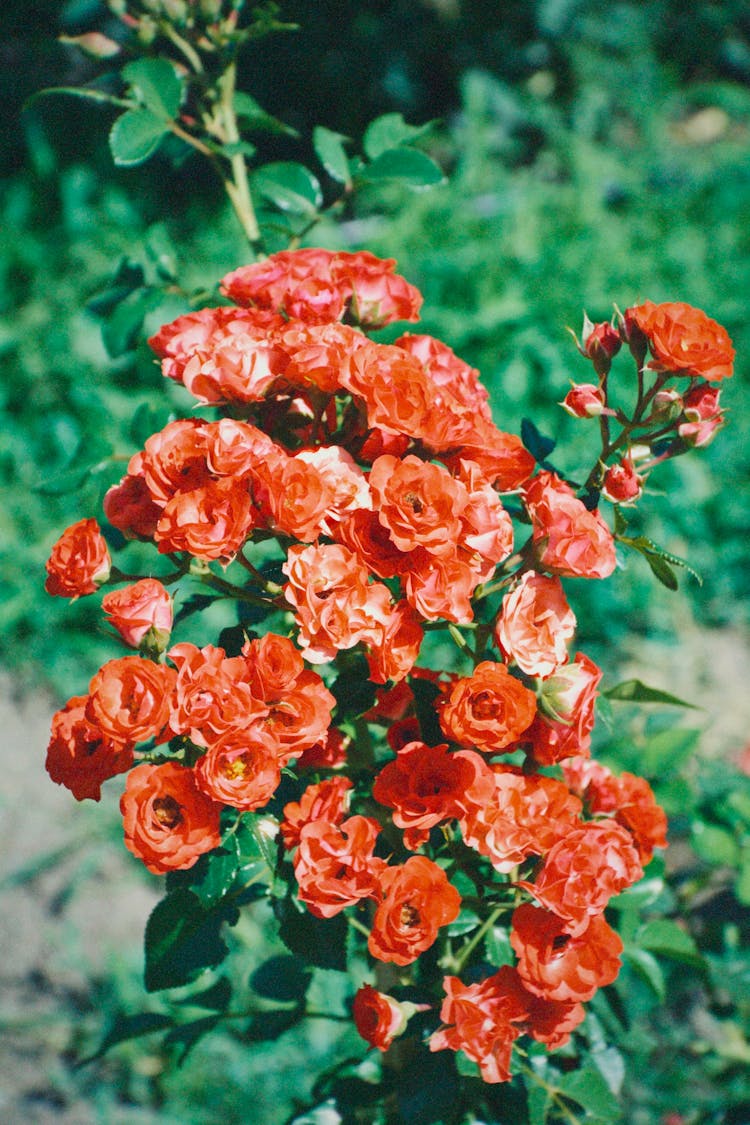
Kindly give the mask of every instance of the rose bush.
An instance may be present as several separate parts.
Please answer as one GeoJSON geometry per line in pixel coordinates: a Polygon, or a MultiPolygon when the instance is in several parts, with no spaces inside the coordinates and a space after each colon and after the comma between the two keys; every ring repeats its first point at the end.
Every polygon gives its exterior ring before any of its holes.
{"type": "Polygon", "coordinates": [[[351,969],[356,979],[351,1014],[365,1042],[385,1053],[401,1037],[423,1052],[461,1051],[488,1084],[535,1074],[522,1060],[585,1040],[584,1006],[617,977],[624,945],[604,915],[612,899],[637,883],[656,849],[666,846],[665,819],[647,782],[630,773],[616,775],[590,757],[602,672],[587,655],[570,655],[576,624],[563,581],[607,577],[615,569],[615,542],[638,549],[617,508],[612,529],[598,507],[617,498],[613,470],[639,455],[639,479],[689,446],[680,428],[702,412],[716,418],[719,395],[701,390],[724,338],[710,320],[684,306],[641,306],[589,336],[582,351],[600,378],[577,416],[599,418],[601,445],[588,478],[576,484],[536,460],[520,441],[494,427],[477,375],[438,340],[408,334],[392,345],[370,340],[365,330],[416,316],[422,299],[387,260],[319,249],[280,253],[227,275],[221,291],[240,305],[182,316],[151,338],[165,375],[221,416],[177,418],[148,438],[104,501],[111,528],[153,544],[158,575],[133,576],[115,567],[93,518],[65,531],[48,563],[48,592],[73,598],[125,582],[102,598],[104,614],[136,653],[108,661],[54,719],[47,762],[50,775],[79,798],[98,798],[104,780],[129,770],[121,802],[126,846],[152,871],[173,880],[147,931],[147,979],[162,980],[164,948],[175,953],[168,983],[185,984],[226,955],[215,920],[233,922],[258,894],[269,899],[291,953],[317,964],[351,969]],[[632,411],[607,405],[611,361],[624,344],[639,365],[632,411]],[[214,644],[189,641],[191,616],[215,601],[238,607],[237,622],[214,644]],[[422,664],[425,634],[442,629],[456,643],[462,671],[422,664]],[[212,937],[182,965],[174,913],[189,910],[212,937]],[[650,408],[671,374],[691,380],[665,436],[662,413],[650,408]],[[666,368],[665,326],[685,326],[690,366],[666,368]],[[658,361],[651,387],[644,380],[645,346],[658,361]],[[203,594],[173,610],[197,583],[203,594]]]}

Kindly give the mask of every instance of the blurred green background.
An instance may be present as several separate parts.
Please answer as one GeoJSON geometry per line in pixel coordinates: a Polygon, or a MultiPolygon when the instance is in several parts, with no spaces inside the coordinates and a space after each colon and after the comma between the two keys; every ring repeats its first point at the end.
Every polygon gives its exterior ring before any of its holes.
{"type": "MultiPolygon", "coordinates": [[[[732,766],[748,738],[750,477],[748,372],[750,351],[750,3],[665,0],[613,3],[590,0],[442,0],[286,2],[281,12],[301,30],[264,41],[246,53],[240,86],[301,133],[301,141],[262,139],[258,159],[302,159],[320,174],[309,137],[319,123],[359,141],[370,119],[397,110],[413,123],[437,119],[424,145],[450,176],[445,186],[416,195],[397,188],[359,197],[339,224],[322,222],[309,241],[391,255],[425,297],[422,330],[441,337],[483,373],[499,425],[516,433],[524,416],[560,440],[562,468],[593,452],[585,427],[556,407],[571,381],[589,377],[564,327],[580,328],[584,308],[594,320],[646,298],[694,303],[727,327],[739,352],[736,376],[722,392],[729,422],[712,446],[663,468],[633,524],[702,573],[702,587],[683,572],[677,594],[657,586],[643,560],[633,556],[609,583],[572,582],[570,595],[580,619],[579,645],[602,663],[610,685],[633,674],[708,706],[700,759],[689,742],[668,742],[675,714],[620,725],[609,757],[636,772],[654,737],[671,746],[665,759],[652,752],[651,778],[675,820],[671,908],[687,893],[711,969],[693,975],[673,967],[672,1007],[661,1007],[645,982],[633,975],[632,1079],[626,1087],[626,1121],[668,1123],[750,1123],[746,1070],[750,969],[742,952],[750,927],[750,801],[730,800],[747,782],[732,766]],[[732,973],[730,993],[716,989],[732,973]],[[675,1076],[700,1060],[685,1081],[675,1076]]],[[[108,26],[99,0],[37,1],[4,6],[0,66],[0,215],[0,474],[1,662],[16,690],[47,693],[53,704],[81,690],[112,648],[99,629],[98,598],[71,605],[43,594],[44,561],[63,527],[97,511],[102,493],[122,467],[95,475],[80,494],[48,487],[103,436],[125,457],[134,450],[129,425],[139,404],[165,402],[163,381],[144,344],[111,359],[87,303],[109,280],[123,255],[152,270],[160,253],[174,253],[186,289],[207,286],[247,259],[241,236],[210,172],[193,159],[175,168],[167,152],[132,172],[114,169],[106,143],[110,111],[68,98],[44,99],[22,112],[23,101],[45,86],[81,84],[95,73],[94,65],[55,37],[108,26]]],[[[285,1120],[275,1098],[290,1076],[268,1078],[270,1052],[225,1035],[196,1050],[192,1067],[178,1074],[138,1045],[79,1073],[62,1066],[45,1089],[59,1096],[56,1121],[77,1105],[82,1121],[246,1122],[246,1086],[265,1078],[261,1125],[285,1120]]],[[[90,974],[78,998],[60,996],[76,1028],[62,1045],[72,1058],[101,1015],[124,1005],[139,1011],[138,949],[90,974]]],[[[116,809],[87,811],[106,848],[119,849],[116,809]]],[[[40,874],[24,860],[9,883],[38,889],[40,874]]],[[[173,298],[148,316],[151,330],[184,308],[173,298]]],[[[78,868],[59,877],[66,904],[86,877],[78,868]]],[[[67,961],[87,956],[74,927],[67,961]]],[[[298,1062],[311,1046],[292,1041],[286,1050],[298,1062]]],[[[24,1119],[46,1121],[43,1096],[24,1119]]],[[[23,749],[41,760],[42,742],[23,749]]]]}

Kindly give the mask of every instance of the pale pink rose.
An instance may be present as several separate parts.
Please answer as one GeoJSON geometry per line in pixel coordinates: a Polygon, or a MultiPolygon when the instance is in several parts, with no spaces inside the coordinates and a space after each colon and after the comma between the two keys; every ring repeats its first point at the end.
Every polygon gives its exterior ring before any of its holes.
{"type": "Polygon", "coordinates": [[[530,570],[524,574],[519,583],[504,599],[495,627],[495,638],[504,656],[514,661],[523,672],[531,676],[543,678],[549,676],[568,659],[567,645],[575,633],[576,618],[567,601],[559,578],[543,576],[530,570]]]}

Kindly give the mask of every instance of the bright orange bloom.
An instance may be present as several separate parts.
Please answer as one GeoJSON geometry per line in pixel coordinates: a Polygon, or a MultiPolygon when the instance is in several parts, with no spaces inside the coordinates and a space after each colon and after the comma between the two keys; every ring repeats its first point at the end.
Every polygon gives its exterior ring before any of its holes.
{"type": "Polygon", "coordinates": [[[402,866],[385,868],[380,875],[380,890],[383,896],[377,908],[368,944],[369,953],[377,959],[403,966],[413,962],[434,943],[440,927],[453,921],[459,913],[461,901],[459,893],[438,865],[425,856],[412,856],[402,866]]]}
{"type": "Polygon", "coordinates": [[[547,677],[568,660],[567,642],[573,638],[577,621],[567,601],[559,578],[544,576],[532,571],[527,571],[513,590],[505,596],[495,626],[495,637],[498,645],[506,659],[514,661],[527,676],[547,677]]]}
{"type": "Polygon", "coordinates": [[[256,723],[239,730],[230,730],[220,736],[198,760],[194,770],[196,785],[213,800],[243,811],[253,810],[264,807],[272,797],[281,779],[280,764],[275,740],[264,728],[262,723],[256,723]]]}
{"type": "Polygon", "coordinates": [[[599,988],[611,983],[618,975],[623,943],[601,914],[590,918],[586,929],[576,937],[569,935],[563,920],[551,912],[527,903],[520,906],[514,911],[510,938],[511,944],[519,959],[518,971],[527,989],[544,999],[568,1003],[577,1003],[590,1000],[599,988]]]}
{"type": "Polygon", "coordinates": [[[92,593],[109,577],[111,563],[108,548],[95,519],[83,519],[65,530],[53,547],[46,565],[47,577],[44,590],[53,595],[73,598],[92,593]]]}
{"type": "Polygon", "coordinates": [[[445,1026],[430,1036],[430,1051],[436,1051],[444,1049],[461,1050],[479,1066],[482,1077],[487,1083],[498,1083],[510,1080],[510,1062],[513,1043],[525,1030],[528,1019],[528,995],[521,985],[515,969],[506,965],[484,981],[465,986],[458,977],[446,976],[443,982],[445,996],[440,1015],[445,1026]]]}
{"type": "Polygon", "coordinates": [[[506,665],[490,661],[483,661],[476,668],[471,676],[458,679],[451,689],[440,711],[440,724],[447,736],[462,745],[475,747],[483,752],[491,754],[502,750],[517,740],[530,725],[536,713],[536,697],[521,682],[509,673],[506,665]]]}
{"type": "Polygon", "coordinates": [[[86,711],[89,721],[111,739],[135,743],[159,736],[167,724],[170,714],[170,699],[177,677],[174,669],[134,655],[107,661],[91,680],[86,711]]]}
{"type": "Polygon", "coordinates": [[[615,568],[615,549],[613,537],[597,510],[590,511],[575,495],[572,488],[553,473],[545,470],[537,475],[525,488],[524,501],[532,523],[534,542],[538,549],[540,562],[543,567],[561,576],[596,578],[607,578],[615,568]]]}
{"type": "Polygon", "coordinates": [[[220,842],[220,806],[197,788],[192,770],[171,762],[156,766],[144,764],[135,767],[128,775],[126,789],[120,802],[124,825],[126,847],[144,863],[150,871],[158,874],[193,867],[200,855],[218,846],[220,842]]]}
{"type": "Polygon", "coordinates": [[[727,331],[702,311],[683,302],[669,302],[658,304],[647,301],[641,305],[629,308],[625,313],[625,322],[630,331],[634,324],[647,339],[653,358],[648,366],[681,375],[701,377],[710,381],[732,376],[735,351],[727,331]]]}
{"type": "Polygon", "coordinates": [[[346,816],[353,784],[349,778],[339,775],[315,784],[308,785],[298,802],[289,802],[283,807],[284,819],[281,823],[281,834],[286,848],[290,851],[299,845],[302,828],[307,824],[318,821],[336,825],[340,824],[346,816]]]}
{"type": "Polygon", "coordinates": [[[136,648],[151,629],[165,641],[172,629],[173,614],[172,599],[164,586],[157,579],[145,578],[132,585],[106,594],[102,600],[102,607],[109,621],[127,644],[136,648]]]}
{"type": "Polygon", "coordinates": [[[374,897],[378,891],[378,875],[385,865],[383,860],[373,856],[373,850],[381,827],[376,820],[362,816],[352,816],[338,825],[322,820],[309,821],[301,828],[298,848],[294,861],[294,871],[299,887],[299,897],[313,915],[323,918],[331,917],[364,898],[374,897]]]}

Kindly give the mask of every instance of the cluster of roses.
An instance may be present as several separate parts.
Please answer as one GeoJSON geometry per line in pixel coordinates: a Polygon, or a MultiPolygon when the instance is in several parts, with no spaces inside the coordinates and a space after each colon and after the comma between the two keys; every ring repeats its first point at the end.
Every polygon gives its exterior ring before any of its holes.
{"type": "MultiPolygon", "coordinates": [[[[566,1042],[596,990],[616,978],[622,944],[603,916],[610,898],[639,879],[655,848],[666,845],[664,815],[644,779],[612,773],[589,758],[600,669],[586,656],[568,654],[576,623],[560,577],[607,577],[615,567],[614,539],[602,517],[551,469],[538,472],[520,440],[495,428],[477,373],[437,339],[406,334],[392,346],[371,341],[365,330],[418,317],[420,294],[370,253],[282,252],[225,277],[221,291],[237,305],[183,315],[150,340],[167,377],[181,382],[205,406],[226,408],[220,419],[184,418],[151,437],[104,500],[105,515],[126,537],[152,541],[178,564],[175,581],[198,559],[197,571],[231,596],[247,589],[271,611],[287,610],[293,639],[271,633],[247,640],[236,657],[213,645],[171,644],[172,599],[162,583],[150,576],[104,596],[102,606],[114,628],[139,654],[109,661],[54,718],[46,768],[78,798],[98,798],[104,779],[129,770],[122,802],[126,844],[154,873],[188,868],[221,842],[221,812],[271,808],[284,768],[316,777],[280,810],[279,850],[291,858],[299,899],[316,917],[329,918],[350,908],[375,960],[410,967],[458,915],[463,901],[449,876],[463,866],[486,901],[482,935],[506,912],[517,963],[469,985],[446,975],[440,1026],[429,1046],[465,1051],[489,1082],[507,1080],[514,1039],[526,1033],[553,1048],[566,1042]],[[360,644],[379,694],[363,721],[386,732],[369,774],[349,766],[349,736],[333,724],[335,701],[320,675],[304,664],[324,664],[360,644]],[[479,645],[472,675],[439,674],[415,667],[426,623],[469,624],[500,563],[505,563],[504,597],[492,624],[479,626],[498,655],[479,645]],[[265,580],[242,551],[255,538],[277,540],[285,555],[283,589],[265,580]],[[412,688],[427,678],[435,697],[433,716],[446,740],[426,740],[412,688]],[[529,542],[513,557],[513,525],[499,494],[518,492],[531,530],[529,542]],[[209,564],[238,560],[252,576],[242,589],[214,576],[209,564]]],[[[660,384],[666,371],[708,381],[729,373],[719,360],[724,331],[687,305],[644,305],[627,311],[620,329],[594,326],[583,344],[601,379],[589,392],[606,409],[606,382],[615,336],[644,361],[646,340],[660,384]]],[[[108,546],[94,520],[83,520],[63,533],[48,561],[47,591],[72,597],[91,593],[111,577],[108,546]]],[[[353,1018],[366,1041],[385,1050],[420,1005],[403,1003],[367,984],[355,996],[353,1018]]],[[[476,946],[476,935],[452,964],[460,968],[476,946]]]]}

